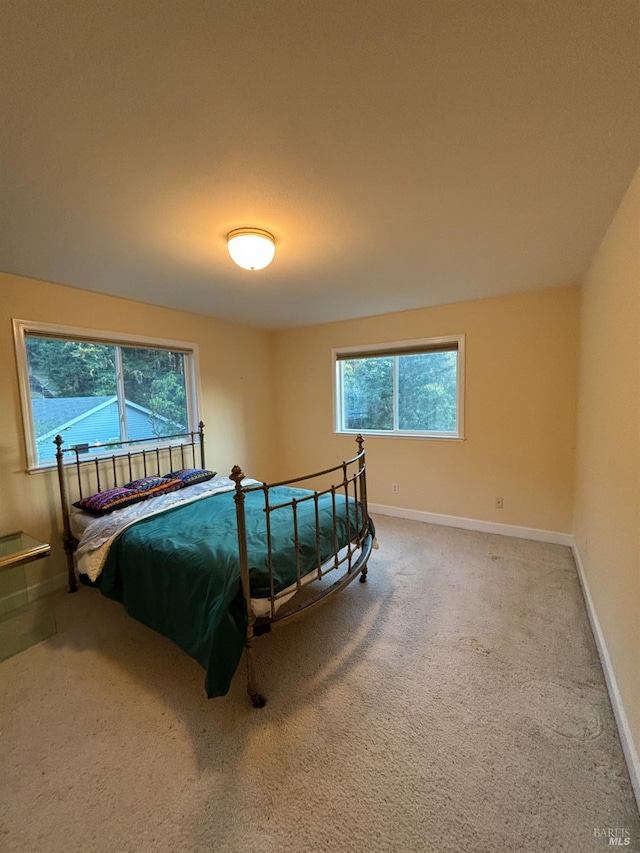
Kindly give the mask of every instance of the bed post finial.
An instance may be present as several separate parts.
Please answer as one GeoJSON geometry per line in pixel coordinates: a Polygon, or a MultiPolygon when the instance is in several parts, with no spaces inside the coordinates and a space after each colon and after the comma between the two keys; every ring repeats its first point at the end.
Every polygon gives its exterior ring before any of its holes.
{"type": "Polygon", "coordinates": [[[363,445],[365,441],[365,439],[362,434],[359,433],[356,437],[356,441],[358,445],[358,452],[361,453],[363,449],[363,445]]]}
{"type": "Polygon", "coordinates": [[[230,479],[233,480],[236,485],[236,489],[240,487],[240,483],[245,476],[240,466],[234,464],[230,475],[230,479]]]}

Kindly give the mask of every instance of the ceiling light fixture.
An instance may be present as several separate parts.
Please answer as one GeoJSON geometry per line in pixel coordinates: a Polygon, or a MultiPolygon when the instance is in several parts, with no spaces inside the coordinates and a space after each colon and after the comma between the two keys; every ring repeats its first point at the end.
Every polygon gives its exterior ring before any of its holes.
{"type": "Polygon", "coordinates": [[[271,263],[275,254],[275,238],[270,232],[257,228],[239,228],[228,233],[227,240],[229,253],[234,262],[241,267],[248,270],[256,270],[263,269],[271,263]]]}

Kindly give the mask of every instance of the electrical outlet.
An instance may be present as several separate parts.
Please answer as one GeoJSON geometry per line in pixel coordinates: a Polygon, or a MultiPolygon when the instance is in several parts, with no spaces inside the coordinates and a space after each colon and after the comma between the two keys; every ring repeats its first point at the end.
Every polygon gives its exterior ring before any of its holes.
{"type": "Polygon", "coordinates": [[[496,509],[502,509],[503,507],[503,497],[496,497],[495,500],[495,505],[496,509]]]}
{"type": "Polygon", "coordinates": [[[398,484],[394,484],[393,483],[392,488],[393,493],[398,493],[399,491],[399,486],[398,484]]]}

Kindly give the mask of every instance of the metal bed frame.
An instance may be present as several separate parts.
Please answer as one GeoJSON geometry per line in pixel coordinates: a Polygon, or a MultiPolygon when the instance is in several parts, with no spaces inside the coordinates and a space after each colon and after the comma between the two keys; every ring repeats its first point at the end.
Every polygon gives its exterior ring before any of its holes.
{"type": "MultiPolygon", "coordinates": [[[[364,437],[359,434],[356,438],[358,450],[354,457],[335,466],[312,474],[273,483],[242,485],[245,476],[240,466],[233,466],[230,477],[235,485],[234,497],[237,521],[240,576],[248,617],[245,645],[245,656],[247,667],[247,691],[254,707],[263,707],[267,699],[258,691],[254,657],[254,637],[271,630],[271,626],[289,621],[304,611],[321,603],[359,577],[360,582],[366,582],[368,560],[374,545],[374,528],[368,513],[364,437]],[[269,613],[256,618],[252,602],[244,504],[246,493],[263,491],[266,529],[267,562],[270,582],[269,613]],[[291,507],[297,568],[295,584],[280,593],[275,591],[270,523],[271,512],[291,507]],[[300,504],[312,500],[315,508],[316,566],[301,576],[297,510],[300,504]],[[320,549],[319,500],[324,495],[331,495],[334,553],[329,560],[321,559],[320,549]],[[344,495],[346,506],[354,500],[356,528],[352,530],[347,511],[347,544],[339,547],[337,534],[337,495],[344,495]],[[312,580],[321,580],[334,570],[338,576],[332,584],[321,588],[307,599],[296,604],[295,595],[312,580]],[[270,490],[279,486],[295,486],[310,492],[286,502],[271,503],[270,490]],[[280,607],[285,599],[292,599],[293,607],[280,607]],[[327,478],[338,481],[326,485],[327,478]]],[[[79,497],[132,480],[139,476],[160,475],[161,469],[172,470],[178,462],[181,467],[205,467],[204,424],[200,422],[196,431],[147,440],[63,447],[64,441],[59,434],[54,439],[63,524],[63,543],[68,569],[69,591],[74,593],[78,589],[74,557],[78,541],[72,534],[69,515],[70,495],[79,497]],[[73,472],[73,490],[69,486],[70,472],[73,472]],[[65,453],[71,456],[65,463],[65,453]]]]}

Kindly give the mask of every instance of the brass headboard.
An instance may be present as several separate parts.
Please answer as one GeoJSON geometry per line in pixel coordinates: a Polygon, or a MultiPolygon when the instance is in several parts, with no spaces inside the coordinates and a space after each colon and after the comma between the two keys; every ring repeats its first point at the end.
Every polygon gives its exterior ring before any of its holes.
{"type": "Polygon", "coordinates": [[[67,559],[70,593],[78,590],[73,557],[77,542],[71,532],[69,520],[70,492],[72,500],[109,488],[118,486],[137,478],[154,474],[161,476],[164,468],[166,473],[179,467],[205,467],[204,424],[201,420],[196,431],[151,438],[114,442],[90,446],[86,444],[63,447],[64,440],[60,434],[54,438],[63,523],[63,544],[67,559]],[[71,458],[66,461],[65,454],[69,454],[71,458]]]}

